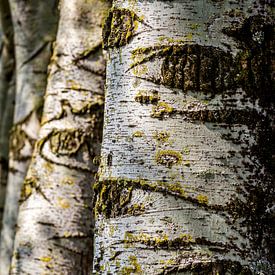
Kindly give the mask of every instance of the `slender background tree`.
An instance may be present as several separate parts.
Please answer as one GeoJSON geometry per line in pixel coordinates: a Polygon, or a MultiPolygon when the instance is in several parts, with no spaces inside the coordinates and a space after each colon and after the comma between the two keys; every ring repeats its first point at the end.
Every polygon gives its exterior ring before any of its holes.
{"type": "Polygon", "coordinates": [[[105,46],[110,58],[107,65],[107,90],[101,164],[98,183],[96,187],[97,200],[95,205],[96,227],[94,273],[99,274],[272,274],[274,258],[274,241],[271,230],[271,204],[274,193],[271,162],[272,106],[273,102],[271,72],[274,55],[273,21],[270,2],[257,0],[233,1],[143,1],[127,1],[115,0],[106,22],[103,33],[105,46]]]}
{"type": "Polygon", "coordinates": [[[1,231],[2,219],[6,190],[8,171],[9,140],[9,132],[12,126],[13,118],[14,105],[15,81],[14,73],[15,69],[14,50],[13,35],[13,28],[9,5],[8,0],[3,0],[0,4],[1,30],[1,42],[0,87],[0,229],[1,231]]]}
{"type": "MultiPolygon", "coordinates": [[[[14,30],[14,48],[16,60],[16,86],[15,105],[13,117],[13,127],[11,131],[9,154],[9,167],[8,182],[3,220],[3,228],[1,234],[0,257],[0,265],[1,275],[7,275],[12,255],[16,221],[18,212],[18,204],[21,189],[30,161],[35,141],[37,137],[40,124],[41,111],[43,106],[43,97],[46,88],[47,70],[51,54],[52,44],[55,39],[58,16],[57,6],[58,2],[55,0],[43,1],[29,0],[31,1],[9,0],[12,19],[9,23],[7,30],[13,26],[14,30]]],[[[9,5],[7,1],[3,1],[3,4],[9,5]]],[[[4,150],[8,149],[7,143],[4,150]]],[[[7,130],[4,137],[7,138],[7,130]]]]}
{"type": "Polygon", "coordinates": [[[60,17],[57,38],[51,62],[40,132],[29,170],[23,187],[14,252],[11,270],[11,274],[87,274],[92,267],[93,249],[92,187],[100,153],[101,135],[102,131],[104,98],[103,91],[105,75],[105,63],[102,50],[102,22],[107,13],[109,6],[109,1],[61,0],[60,5],[60,17]]]}

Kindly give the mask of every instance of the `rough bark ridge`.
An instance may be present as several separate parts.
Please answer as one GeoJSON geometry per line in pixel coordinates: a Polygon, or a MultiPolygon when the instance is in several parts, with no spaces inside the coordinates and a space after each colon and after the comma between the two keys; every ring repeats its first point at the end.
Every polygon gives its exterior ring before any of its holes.
{"type": "Polygon", "coordinates": [[[43,103],[43,96],[46,89],[47,69],[51,54],[52,44],[56,34],[58,14],[56,0],[42,1],[32,0],[28,1],[14,0],[10,0],[10,4],[14,29],[14,38],[16,62],[16,88],[15,103],[13,121],[13,126],[10,137],[9,169],[7,190],[3,221],[3,228],[1,234],[0,259],[0,269],[2,275],[8,274],[13,248],[13,243],[18,210],[18,201],[20,197],[20,190],[25,177],[33,149],[34,143],[37,138],[40,122],[41,111],[43,103]]]}
{"type": "Polygon", "coordinates": [[[0,2],[1,31],[1,43],[0,50],[1,48],[0,65],[0,231],[2,226],[2,219],[6,190],[7,178],[8,174],[9,134],[12,125],[13,119],[14,97],[15,90],[14,79],[14,70],[15,65],[14,54],[13,31],[12,21],[11,17],[9,4],[8,0],[4,0],[0,2]]]}
{"type": "Polygon", "coordinates": [[[92,256],[93,223],[92,212],[92,186],[97,169],[100,150],[103,118],[105,66],[102,49],[102,20],[106,16],[109,5],[108,1],[64,0],[60,4],[60,18],[56,43],[51,61],[44,107],[38,139],[32,161],[25,180],[21,196],[22,203],[20,209],[11,274],[86,274],[91,270],[92,256]]]}
{"type": "Polygon", "coordinates": [[[104,27],[104,45],[111,57],[107,65],[107,90],[101,164],[98,182],[95,187],[96,196],[95,211],[97,216],[96,227],[94,273],[102,274],[271,274],[274,259],[271,226],[273,188],[272,184],[271,149],[271,112],[274,99],[272,95],[271,62],[274,58],[273,21],[269,14],[270,5],[264,1],[195,1],[124,1],[116,0],[104,27]]]}

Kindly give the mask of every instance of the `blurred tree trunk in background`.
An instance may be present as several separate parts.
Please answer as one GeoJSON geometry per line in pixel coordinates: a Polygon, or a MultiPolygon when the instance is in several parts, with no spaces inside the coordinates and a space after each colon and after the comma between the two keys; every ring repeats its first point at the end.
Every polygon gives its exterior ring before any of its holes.
{"type": "Polygon", "coordinates": [[[15,87],[14,83],[15,79],[15,63],[14,54],[13,31],[12,21],[11,17],[9,4],[8,0],[2,0],[0,3],[1,42],[0,71],[0,232],[2,225],[2,218],[5,200],[8,171],[9,140],[9,132],[11,128],[13,120],[14,100],[15,87]]]}
{"type": "Polygon", "coordinates": [[[23,187],[13,259],[11,269],[11,274],[86,274],[91,270],[92,260],[93,221],[92,214],[92,188],[94,176],[97,171],[97,160],[100,153],[100,149],[103,118],[105,67],[102,48],[102,22],[107,13],[109,6],[108,1],[62,0],[60,4],[60,15],[57,38],[51,62],[44,107],[38,141],[35,147],[35,151],[23,187]]]}
{"type": "Polygon", "coordinates": [[[16,62],[16,88],[15,103],[13,121],[13,127],[11,132],[9,152],[9,169],[7,190],[3,221],[3,226],[1,234],[0,257],[0,265],[1,275],[7,275],[13,249],[13,244],[18,208],[18,202],[23,181],[26,174],[40,125],[40,118],[43,105],[43,96],[46,88],[47,70],[51,54],[52,44],[55,39],[57,26],[58,15],[57,4],[57,0],[41,1],[34,0],[28,1],[14,0],[10,0],[10,6],[14,31],[14,38],[16,62]]]}
{"type": "Polygon", "coordinates": [[[274,240],[271,231],[271,206],[274,189],[272,185],[271,148],[271,115],[273,102],[271,81],[272,61],[274,54],[273,18],[269,14],[271,6],[270,2],[257,0],[233,1],[191,1],[183,0],[173,1],[115,0],[104,28],[104,43],[109,55],[106,77],[106,100],[101,165],[98,184],[95,189],[97,198],[95,206],[96,222],[94,272],[102,274],[272,274],[274,240]]]}

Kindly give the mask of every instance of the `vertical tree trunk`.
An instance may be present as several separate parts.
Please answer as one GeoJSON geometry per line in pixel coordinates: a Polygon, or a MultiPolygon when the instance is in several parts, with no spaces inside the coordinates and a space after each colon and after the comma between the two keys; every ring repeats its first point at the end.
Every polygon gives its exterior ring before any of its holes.
{"type": "Polygon", "coordinates": [[[271,184],[271,116],[272,104],[271,70],[272,50],[272,30],[274,23],[268,14],[270,6],[264,1],[186,1],[126,1],[116,0],[104,27],[104,43],[108,51],[110,59],[107,65],[107,93],[101,164],[98,183],[95,188],[97,198],[95,209],[97,217],[96,228],[94,271],[98,274],[272,274],[272,245],[270,206],[274,190],[271,184]]]}
{"type": "Polygon", "coordinates": [[[1,234],[0,259],[0,266],[1,274],[8,274],[13,248],[13,243],[18,210],[18,201],[20,197],[20,190],[25,177],[32,153],[34,143],[37,138],[38,131],[40,126],[40,116],[43,103],[43,96],[46,88],[47,70],[51,54],[52,43],[55,38],[57,25],[57,0],[44,1],[30,0],[32,1],[10,0],[15,37],[16,73],[16,95],[13,122],[14,124],[11,132],[10,143],[8,184],[3,221],[3,228],[1,234]]]}
{"type": "Polygon", "coordinates": [[[102,49],[102,21],[109,7],[108,1],[62,0],[60,6],[61,11],[56,44],[51,63],[41,127],[33,158],[24,183],[18,223],[11,274],[86,274],[91,270],[92,256],[93,223],[92,212],[92,186],[97,168],[97,157],[100,153],[104,99],[103,90],[105,75],[105,65],[102,49]]]}
{"type": "Polygon", "coordinates": [[[13,120],[14,95],[15,91],[14,78],[14,68],[15,64],[14,55],[13,30],[9,4],[8,0],[4,0],[0,2],[1,31],[1,53],[0,76],[0,230],[1,232],[3,210],[5,198],[8,172],[9,136],[9,132],[11,128],[13,120]]]}

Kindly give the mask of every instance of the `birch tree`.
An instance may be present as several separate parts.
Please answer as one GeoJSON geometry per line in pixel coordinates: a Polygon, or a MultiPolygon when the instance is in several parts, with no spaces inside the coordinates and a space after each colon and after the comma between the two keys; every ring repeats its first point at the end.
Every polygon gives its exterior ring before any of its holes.
{"type": "Polygon", "coordinates": [[[8,160],[9,136],[9,132],[11,128],[13,119],[14,93],[15,88],[14,83],[14,65],[15,67],[14,56],[13,31],[12,22],[8,0],[4,0],[0,2],[1,31],[1,45],[0,84],[0,231],[2,224],[2,219],[4,203],[6,191],[6,187],[8,171],[8,160]]]}
{"type": "MultiPolygon", "coordinates": [[[[13,127],[11,131],[10,143],[8,183],[3,221],[3,228],[1,234],[0,257],[0,269],[2,275],[8,274],[8,269],[10,264],[13,247],[13,243],[18,210],[18,201],[20,197],[21,186],[27,171],[33,149],[34,143],[37,138],[40,122],[41,111],[43,104],[43,96],[46,88],[47,70],[51,54],[52,44],[55,38],[57,23],[57,0],[43,1],[30,0],[30,1],[10,0],[11,11],[12,15],[12,23],[9,22],[10,26],[14,25],[15,52],[16,58],[16,86],[15,105],[13,119],[13,127]]],[[[5,150],[9,147],[6,145],[5,150]]],[[[10,96],[9,100],[13,99],[10,96]]]]}
{"type": "Polygon", "coordinates": [[[274,100],[272,93],[271,64],[274,59],[274,38],[273,34],[274,20],[271,13],[271,2],[258,0],[230,1],[190,1],[184,0],[172,1],[116,0],[107,18],[103,33],[104,44],[110,58],[107,64],[106,83],[107,91],[101,162],[98,182],[95,187],[96,197],[95,209],[96,223],[94,273],[102,274],[272,274],[274,235],[271,228],[273,186],[271,161],[272,107],[274,100]]]}
{"type": "Polygon", "coordinates": [[[97,168],[98,157],[100,153],[104,97],[103,93],[105,69],[105,65],[102,48],[101,25],[109,6],[108,1],[62,0],[60,4],[60,17],[57,38],[51,62],[40,132],[31,163],[23,187],[14,252],[11,270],[11,274],[86,274],[91,270],[92,256],[93,223],[92,214],[92,186],[97,168]]]}

